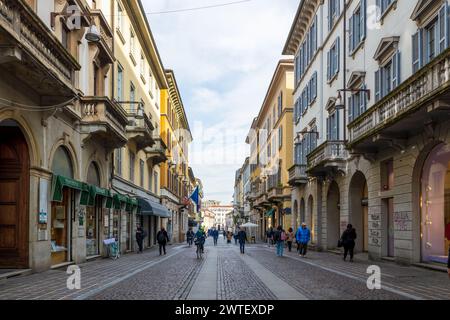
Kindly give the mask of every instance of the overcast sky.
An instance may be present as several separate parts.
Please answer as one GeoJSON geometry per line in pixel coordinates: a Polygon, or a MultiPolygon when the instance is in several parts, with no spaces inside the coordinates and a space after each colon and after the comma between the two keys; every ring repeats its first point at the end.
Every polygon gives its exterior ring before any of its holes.
{"type": "MultiPolygon", "coordinates": [[[[249,151],[249,146],[245,144],[245,138],[250,128],[252,120],[258,113],[277,63],[282,57],[281,53],[300,0],[252,0],[247,2],[217,8],[165,14],[147,14],[165,68],[174,70],[192,132],[194,141],[190,146],[190,161],[195,175],[203,181],[205,199],[221,200],[224,205],[231,202],[234,189],[234,179],[236,170],[241,167],[249,151]]],[[[235,2],[237,0],[142,0],[147,13],[168,11],[235,2]]]]}

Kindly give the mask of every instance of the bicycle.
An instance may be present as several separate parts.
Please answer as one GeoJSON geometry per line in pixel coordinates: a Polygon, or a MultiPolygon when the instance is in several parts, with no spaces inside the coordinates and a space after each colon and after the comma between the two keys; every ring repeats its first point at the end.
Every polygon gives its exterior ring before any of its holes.
{"type": "Polygon", "coordinates": [[[203,252],[204,250],[203,246],[203,242],[201,240],[197,240],[196,238],[195,243],[196,247],[197,247],[196,251],[197,259],[202,259],[203,252]]]}

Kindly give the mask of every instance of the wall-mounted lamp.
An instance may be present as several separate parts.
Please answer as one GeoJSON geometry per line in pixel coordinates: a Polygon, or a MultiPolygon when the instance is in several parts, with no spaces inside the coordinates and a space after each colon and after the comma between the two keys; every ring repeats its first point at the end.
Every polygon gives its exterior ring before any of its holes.
{"type": "MultiPolygon", "coordinates": [[[[95,15],[91,14],[86,14],[78,12],[78,16],[87,17],[91,18],[90,25],[88,30],[85,36],[86,41],[97,43],[101,40],[101,35],[97,27],[94,22],[92,17],[95,15]]],[[[70,17],[74,15],[74,13],[72,12],[51,12],[50,15],[50,20],[51,28],[54,29],[56,24],[56,17],[59,16],[70,17]]]]}
{"type": "Polygon", "coordinates": [[[346,108],[345,107],[345,102],[343,98],[342,97],[341,92],[350,92],[354,94],[360,92],[365,92],[367,95],[368,100],[370,100],[370,89],[339,89],[337,98],[335,102],[335,107],[337,110],[346,108]]]}

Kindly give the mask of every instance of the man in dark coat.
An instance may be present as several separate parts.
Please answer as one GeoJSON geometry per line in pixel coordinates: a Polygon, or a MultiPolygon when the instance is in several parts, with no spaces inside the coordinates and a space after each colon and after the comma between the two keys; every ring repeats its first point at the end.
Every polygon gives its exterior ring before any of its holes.
{"type": "Polygon", "coordinates": [[[357,236],[356,231],[351,224],[348,224],[347,228],[343,233],[341,237],[342,244],[344,248],[344,261],[345,261],[348,254],[350,254],[350,262],[353,262],[354,249],[355,245],[355,240],[357,236]]]}
{"type": "Polygon", "coordinates": [[[245,243],[247,240],[247,236],[245,230],[241,228],[239,228],[239,230],[237,234],[237,238],[239,242],[240,246],[240,250],[241,254],[244,254],[245,244],[245,243]]]}
{"type": "Polygon", "coordinates": [[[138,253],[142,253],[143,249],[143,247],[144,231],[140,225],[137,225],[136,234],[136,240],[139,248],[138,253]]]}
{"type": "Polygon", "coordinates": [[[165,256],[166,252],[166,245],[169,240],[169,238],[167,232],[164,228],[165,227],[161,227],[161,229],[157,234],[156,238],[159,245],[159,252],[161,256],[163,251],[165,256]]]}

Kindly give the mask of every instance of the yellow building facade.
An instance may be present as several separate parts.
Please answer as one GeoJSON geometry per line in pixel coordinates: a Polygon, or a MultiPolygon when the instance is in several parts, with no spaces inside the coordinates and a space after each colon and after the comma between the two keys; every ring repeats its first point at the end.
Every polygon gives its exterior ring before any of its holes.
{"type": "Polygon", "coordinates": [[[168,229],[174,241],[184,241],[188,227],[189,211],[193,209],[188,199],[192,189],[189,174],[189,145],[192,141],[192,136],[184,107],[173,70],[166,70],[165,72],[168,85],[168,89],[161,90],[161,122],[160,133],[163,141],[167,148],[168,162],[161,164],[161,194],[162,202],[169,210],[171,215],[168,229]]]}
{"type": "Polygon", "coordinates": [[[293,164],[293,102],[292,95],[294,88],[293,60],[288,59],[279,61],[270,84],[263,103],[258,115],[254,120],[246,141],[250,146],[251,191],[247,198],[251,205],[253,221],[259,221],[259,236],[264,237],[264,231],[268,228],[280,225],[287,229],[292,226],[290,217],[291,211],[291,188],[289,184],[289,175],[288,170],[293,164]]]}

